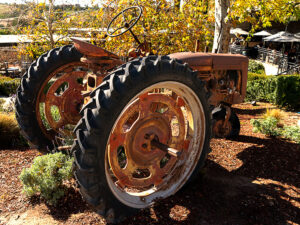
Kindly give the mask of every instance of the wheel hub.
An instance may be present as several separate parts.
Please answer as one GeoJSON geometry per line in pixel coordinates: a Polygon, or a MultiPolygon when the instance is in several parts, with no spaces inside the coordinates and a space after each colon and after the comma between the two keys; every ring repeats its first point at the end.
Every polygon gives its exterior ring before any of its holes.
{"type": "Polygon", "coordinates": [[[83,103],[83,99],[81,93],[81,91],[76,89],[72,89],[74,90],[67,91],[62,98],[61,104],[59,107],[62,114],[68,124],[76,124],[81,117],[79,113],[81,107],[83,103]],[[72,96],[71,100],[70,97],[70,96],[72,96]]]}
{"type": "MultiPolygon", "coordinates": [[[[79,113],[81,107],[83,103],[83,97],[80,92],[85,88],[79,81],[79,79],[83,79],[87,72],[83,70],[77,70],[76,67],[83,67],[82,63],[72,63],[62,67],[61,67],[50,75],[48,80],[44,83],[39,94],[39,98],[37,102],[37,110],[40,114],[40,104],[44,103],[44,113],[46,122],[49,126],[50,130],[43,129],[44,133],[51,138],[55,135],[60,134],[70,136],[71,134],[71,130],[69,131],[65,129],[67,125],[75,125],[81,117],[79,113]],[[46,87],[49,85],[49,88],[46,87]]],[[[44,128],[45,121],[39,120],[40,126],[44,128]]]]}
{"type": "Polygon", "coordinates": [[[177,99],[165,94],[159,93],[147,93],[140,96],[125,109],[118,119],[111,135],[109,143],[108,157],[111,169],[118,181],[118,185],[124,187],[144,188],[153,185],[157,186],[162,183],[164,177],[173,167],[177,161],[177,157],[170,156],[166,164],[161,167],[161,162],[168,154],[152,144],[153,139],[165,146],[169,146],[172,148],[182,150],[185,145],[185,120],[181,108],[182,104],[178,104],[177,99]],[[126,156],[126,164],[123,168],[118,161],[118,149],[123,149],[126,156]],[[177,133],[173,135],[172,128],[172,122],[174,119],[178,122],[177,133]],[[134,174],[144,172],[144,176],[138,177],[134,174]]]}
{"type": "Polygon", "coordinates": [[[167,144],[170,139],[171,128],[168,123],[164,117],[159,115],[155,115],[144,119],[137,122],[128,134],[129,136],[128,141],[124,143],[128,150],[128,155],[139,167],[143,168],[153,164],[153,161],[157,161],[165,155],[165,153],[155,148],[151,145],[151,141],[155,138],[159,139],[162,142],[167,144]],[[145,135],[150,135],[150,139],[145,139],[145,135]]]}
{"type": "Polygon", "coordinates": [[[213,127],[213,131],[216,136],[219,137],[226,137],[231,133],[232,129],[231,123],[228,120],[227,124],[224,120],[217,120],[214,125],[213,127]]]}

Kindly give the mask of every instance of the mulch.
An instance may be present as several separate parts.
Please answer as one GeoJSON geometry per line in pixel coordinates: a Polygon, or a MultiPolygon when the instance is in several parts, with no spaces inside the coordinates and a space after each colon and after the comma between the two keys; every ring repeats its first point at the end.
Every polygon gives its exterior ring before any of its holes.
{"type": "MultiPolygon", "coordinates": [[[[221,139],[212,139],[211,144],[212,151],[209,155],[202,173],[196,181],[185,187],[173,196],[160,201],[149,209],[145,209],[133,217],[127,219],[122,224],[220,224],[300,224],[300,148],[298,144],[279,138],[269,138],[262,134],[252,132],[251,119],[260,117],[264,110],[273,106],[268,104],[260,103],[256,107],[246,103],[234,106],[241,122],[241,132],[239,137],[231,140],[221,139]]],[[[17,150],[0,150],[0,224],[4,224],[11,217],[19,214],[31,208],[38,211],[41,217],[48,214],[59,224],[105,224],[103,218],[94,213],[81,198],[77,189],[71,185],[65,198],[60,201],[59,205],[55,207],[47,205],[37,197],[28,199],[21,193],[22,187],[18,177],[23,168],[29,167],[34,157],[41,155],[37,150],[27,149],[17,150]]],[[[284,120],[284,124],[296,124],[300,118],[300,114],[288,112],[284,120]]]]}

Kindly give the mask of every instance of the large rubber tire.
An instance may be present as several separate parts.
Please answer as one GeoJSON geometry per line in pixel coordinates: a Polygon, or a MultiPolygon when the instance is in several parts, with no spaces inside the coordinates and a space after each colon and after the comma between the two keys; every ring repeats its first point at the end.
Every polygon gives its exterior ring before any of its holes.
{"type": "Polygon", "coordinates": [[[209,95],[206,91],[203,82],[197,78],[197,74],[191,70],[188,66],[166,56],[150,56],[142,58],[136,59],[123,65],[104,79],[102,84],[95,89],[91,96],[91,100],[83,108],[81,112],[83,117],[78,123],[75,129],[77,139],[74,144],[72,149],[74,153],[75,161],[75,170],[74,174],[80,188],[80,192],[85,200],[94,207],[97,212],[106,218],[108,222],[118,222],[138,211],[138,209],[130,207],[119,201],[110,188],[106,177],[105,168],[105,151],[110,134],[115,122],[122,111],[132,98],[145,89],[158,82],[175,81],[189,87],[201,102],[205,116],[204,122],[205,126],[205,136],[202,151],[189,178],[184,181],[187,182],[194,178],[203,166],[209,150],[209,146],[211,135],[211,111],[208,102],[209,95]]]}
{"type": "Polygon", "coordinates": [[[36,107],[36,103],[38,94],[43,84],[47,79],[51,73],[60,67],[68,63],[76,62],[80,62],[80,59],[83,55],[77,51],[74,46],[70,45],[69,45],[53,49],[46,53],[40,56],[36,61],[32,63],[28,70],[23,76],[21,80],[21,84],[17,90],[17,96],[15,105],[16,109],[16,117],[20,127],[22,135],[28,140],[31,146],[36,148],[42,151],[52,150],[54,146],[52,142],[43,132],[37,120],[36,107]]]}
{"type": "MultiPolygon", "coordinates": [[[[240,132],[240,121],[238,117],[234,111],[232,109],[231,111],[231,115],[229,119],[229,123],[231,124],[231,128],[232,128],[229,134],[225,136],[217,136],[215,137],[224,138],[229,138],[227,139],[238,137],[240,132]]],[[[224,120],[226,115],[226,111],[225,108],[221,108],[217,107],[212,112],[212,114],[214,121],[215,122],[219,120],[224,120]]]]}
{"type": "Polygon", "coordinates": [[[237,115],[233,110],[231,116],[229,120],[231,122],[233,130],[232,128],[232,130],[228,138],[231,138],[238,137],[240,132],[240,121],[237,115]]]}

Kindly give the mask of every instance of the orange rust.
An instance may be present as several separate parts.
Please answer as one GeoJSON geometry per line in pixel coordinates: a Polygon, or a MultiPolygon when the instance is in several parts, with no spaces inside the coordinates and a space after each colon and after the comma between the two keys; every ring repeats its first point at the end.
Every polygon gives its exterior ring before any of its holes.
{"type": "Polygon", "coordinates": [[[119,59],[119,56],[100,47],[98,47],[89,43],[72,38],[72,40],[74,43],[75,48],[80,52],[85,55],[95,57],[109,57],[119,59]]]}
{"type": "Polygon", "coordinates": [[[225,54],[203,53],[182,52],[178,53],[170,54],[169,56],[183,61],[187,63],[193,70],[198,71],[198,77],[201,79],[206,81],[207,87],[210,91],[212,95],[210,99],[210,104],[215,105],[215,106],[222,102],[225,102],[229,104],[236,104],[242,102],[246,94],[247,77],[248,69],[248,58],[244,56],[240,55],[225,54]],[[233,83],[229,83],[233,81],[228,78],[228,71],[236,71],[237,73],[236,78],[238,79],[233,83]],[[229,85],[222,87],[227,90],[224,92],[222,88],[218,84],[221,79],[228,81],[229,85]],[[218,85],[211,86],[212,84],[216,84],[218,85]]]}
{"type": "Polygon", "coordinates": [[[85,72],[81,71],[73,71],[74,67],[79,67],[86,68],[86,65],[80,62],[73,62],[65,65],[52,72],[42,85],[38,94],[37,100],[35,105],[38,123],[43,132],[48,138],[52,139],[58,134],[66,134],[63,129],[64,125],[69,124],[75,125],[80,118],[77,108],[81,104],[83,103],[83,98],[81,95],[81,91],[84,88],[77,81],[78,78],[82,78],[85,76],[85,72]],[[45,117],[51,129],[47,130],[42,120],[40,110],[40,103],[45,103],[45,117]],[[51,111],[51,106],[58,106],[59,112],[61,119],[58,121],[54,121],[51,111]],[[55,93],[64,82],[68,83],[68,89],[60,97],[55,93]],[[46,93],[45,88],[48,84],[51,79],[54,81],[46,93]],[[56,75],[61,73],[64,75],[56,77],[56,75]]]}
{"type": "Polygon", "coordinates": [[[160,161],[164,158],[166,153],[152,146],[150,141],[156,138],[161,142],[175,149],[181,149],[185,154],[188,148],[189,142],[185,140],[185,120],[182,111],[180,107],[186,104],[180,100],[181,104],[177,104],[180,97],[174,98],[162,93],[150,93],[148,92],[141,95],[122,113],[113,130],[109,141],[108,156],[110,166],[120,185],[120,186],[135,187],[143,188],[152,185],[158,185],[163,182],[163,178],[173,167],[177,161],[177,157],[172,156],[164,167],[160,168],[160,161]],[[126,166],[121,168],[118,161],[118,153],[117,151],[120,146],[124,147],[127,160],[126,166]],[[149,177],[135,178],[132,174],[138,169],[147,169],[150,173],[149,177]],[[171,120],[176,117],[179,125],[179,131],[178,136],[172,136],[171,120]],[[167,110],[163,112],[157,112],[157,107],[153,108],[152,105],[158,103],[167,106],[167,110]],[[130,125],[125,126],[135,113],[139,114],[136,120],[130,125]]]}
{"type": "Polygon", "coordinates": [[[229,135],[231,133],[232,127],[230,122],[225,123],[225,121],[223,120],[217,120],[214,125],[213,128],[213,133],[214,133],[216,137],[225,137],[229,135]]]}

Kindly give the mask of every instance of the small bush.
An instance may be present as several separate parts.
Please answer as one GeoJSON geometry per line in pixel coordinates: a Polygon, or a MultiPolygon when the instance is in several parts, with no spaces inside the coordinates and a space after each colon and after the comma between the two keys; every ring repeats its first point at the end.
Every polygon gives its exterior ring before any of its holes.
{"type": "Polygon", "coordinates": [[[248,69],[248,71],[253,73],[260,74],[264,74],[265,72],[265,70],[263,64],[259,62],[257,62],[253,60],[249,60],[248,69]]]}
{"type": "Polygon", "coordinates": [[[41,197],[46,200],[47,203],[51,205],[56,205],[59,199],[64,196],[65,192],[65,188],[63,183],[68,180],[72,177],[72,167],[73,159],[66,155],[60,152],[56,153],[39,156],[35,158],[31,167],[27,169],[23,169],[19,177],[21,179],[23,186],[23,192],[28,196],[32,196],[39,193],[41,197]]]}
{"type": "Polygon", "coordinates": [[[296,143],[300,144],[300,127],[298,126],[285,126],[282,132],[282,136],[296,142],[296,143]]]}
{"type": "Polygon", "coordinates": [[[267,109],[266,113],[263,115],[265,119],[269,117],[273,117],[277,119],[278,123],[279,122],[283,119],[284,115],[282,111],[279,109],[267,109]]]}
{"type": "Polygon", "coordinates": [[[5,77],[1,77],[0,80],[0,95],[9,96],[16,93],[16,91],[20,83],[20,79],[18,78],[13,79],[11,78],[5,77]]]}
{"type": "Polygon", "coordinates": [[[270,116],[263,119],[253,119],[252,118],[251,123],[253,126],[253,132],[257,133],[258,132],[262,133],[268,136],[274,137],[282,135],[281,134],[281,129],[277,127],[278,121],[275,117],[270,116]]]}
{"type": "Polygon", "coordinates": [[[20,134],[20,130],[14,114],[8,113],[0,113],[0,148],[19,147],[23,147],[28,146],[27,142],[26,141],[20,134]]]}

